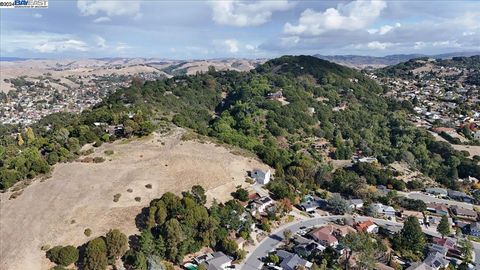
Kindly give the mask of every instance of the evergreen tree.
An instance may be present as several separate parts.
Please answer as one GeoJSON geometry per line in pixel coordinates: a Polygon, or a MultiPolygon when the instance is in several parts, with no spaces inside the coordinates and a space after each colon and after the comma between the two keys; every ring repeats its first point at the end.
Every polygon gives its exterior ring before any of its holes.
{"type": "Polygon", "coordinates": [[[423,257],[423,252],[425,248],[426,242],[425,236],[421,228],[417,218],[409,215],[405,221],[402,229],[399,234],[399,238],[397,242],[399,247],[402,251],[410,252],[414,255],[420,258],[423,257]]]}
{"type": "Polygon", "coordinates": [[[128,240],[126,235],[121,232],[117,229],[114,229],[109,231],[106,235],[106,239],[107,253],[109,259],[113,261],[117,260],[119,258],[124,255],[128,248],[128,240]]]}
{"type": "Polygon", "coordinates": [[[84,267],[85,270],[105,270],[108,264],[107,253],[107,248],[104,240],[100,236],[88,242],[86,249],[84,267]]]}
{"type": "Polygon", "coordinates": [[[443,238],[448,235],[450,234],[450,225],[448,219],[449,218],[445,215],[443,215],[437,227],[437,232],[441,234],[443,238]]]}

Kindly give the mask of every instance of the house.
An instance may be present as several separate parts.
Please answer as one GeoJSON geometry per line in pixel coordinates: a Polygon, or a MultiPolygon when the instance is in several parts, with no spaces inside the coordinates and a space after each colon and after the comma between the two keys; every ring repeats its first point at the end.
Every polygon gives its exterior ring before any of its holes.
{"type": "Polygon", "coordinates": [[[468,234],[476,237],[480,237],[480,222],[473,222],[475,223],[471,223],[468,227],[468,234]]]}
{"type": "Polygon", "coordinates": [[[437,252],[433,252],[428,255],[423,262],[427,265],[431,267],[436,270],[447,267],[449,265],[449,261],[447,259],[446,260],[444,255],[437,252]]]}
{"type": "Polygon", "coordinates": [[[258,214],[265,213],[268,207],[272,206],[275,202],[274,200],[267,196],[264,196],[250,203],[248,207],[249,208],[252,215],[256,215],[258,212],[258,214]]]}
{"type": "Polygon", "coordinates": [[[418,262],[420,263],[415,263],[411,265],[411,266],[406,269],[407,270],[433,270],[435,269],[422,262],[418,262]]]}
{"type": "Polygon", "coordinates": [[[298,255],[284,250],[279,250],[275,253],[281,260],[280,267],[285,270],[293,270],[298,269],[299,266],[308,269],[312,266],[312,263],[302,258],[298,255]]]}
{"type": "Polygon", "coordinates": [[[447,254],[449,249],[447,247],[433,243],[429,245],[429,252],[432,253],[436,253],[440,254],[444,256],[447,254]]]}
{"type": "Polygon", "coordinates": [[[380,228],[382,230],[378,230],[385,234],[391,236],[393,236],[398,233],[402,230],[402,226],[400,225],[396,225],[384,224],[386,225],[381,225],[380,228]]]}
{"type": "Polygon", "coordinates": [[[202,262],[201,264],[205,265],[206,269],[209,270],[225,270],[230,268],[233,259],[222,252],[216,252],[211,254],[212,258],[210,258],[202,262]]]}
{"type": "Polygon", "coordinates": [[[268,93],[267,95],[267,99],[273,99],[271,100],[279,99],[283,98],[283,94],[281,90],[273,93],[268,93]]]}
{"type": "Polygon", "coordinates": [[[199,265],[204,262],[208,260],[213,259],[213,257],[212,253],[207,253],[202,255],[201,255],[194,258],[193,261],[195,264],[199,265]]]}
{"type": "Polygon", "coordinates": [[[448,238],[433,237],[432,240],[433,243],[441,246],[445,247],[450,250],[451,249],[455,249],[456,245],[456,240],[452,238],[448,238]]]}
{"type": "Polygon", "coordinates": [[[417,218],[419,222],[420,225],[423,225],[424,223],[424,217],[423,213],[416,211],[405,210],[400,214],[402,214],[402,218],[406,219],[407,217],[412,216],[417,218]]]}
{"type": "Polygon", "coordinates": [[[322,199],[318,198],[313,198],[311,199],[306,201],[299,204],[298,207],[302,210],[308,212],[316,210],[318,208],[324,208],[326,207],[328,203],[327,200],[322,199]]]}
{"type": "Polygon", "coordinates": [[[311,241],[309,242],[311,243],[305,243],[294,246],[294,249],[295,253],[303,257],[307,257],[316,252],[321,252],[325,250],[327,248],[315,242],[311,241]]]}
{"type": "Polygon", "coordinates": [[[355,224],[355,228],[358,232],[377,233],[378,233],[378,226],[370,220],[366,220],[368,221],[359,222],[355,224]]]}
{"type": "Polygon", "coordinates": [[[373,157],[362,157],[354,156],[352,159],[354,163],[376,163],[378,162],[377,158],[373,157]]]}
{"type": "Polygon", "coordinates": [[[472,219],[476,220],[477,216],[477,212],[476,211],[464,208],[457,205],[455,205],[450,208],[453,214],[454,214],[459,217],[472,219]]]}
{"type": "Polygon", "coordinates": [[[474,139],[476,140],[480,140],[480,130],[477,130],[474,134],[474,139]]]}
{"type": "Polygon", "coordinates": [[[472,203],[474,199],[470,196],[463,192],[452,190],[448,190],[448,197],[449,197],[454,200],[460,201],[468,203],[472,203]]]}
{"type": "Polygon", "coordinates": [[[270,182],[271,173],[269,169],[267,172],[265,172],[259,169],[254,169],[251,173],[251,177],[258,183],[262,185],[266,184],[270,182]]]}
{"type": "Polygon", "coordinates": [[[119,124],[121,125],[110,125],[105,128],[105,132],[107,132],[110,136],[117,135],[115,136],[123,135],[124,131],[124,127],[123,124],[119,124]]]}
{"type": "Polygon", "coordinates": [[[380,203],[375,203],[371,205],[371,208],[373,212],[376,216],[380,216],[385,217],[391,219],[395,218],[396,212],[394,208],[393,207],[384,205],[380,203]]]}
{"type": "Polygon", "coordinates": [[[334,247],[338,244],[338,240],[332,234],[333,232],[331,228],[324,226],[326,227],[317,228],[311,231],[309,234],[313,239],[323,246],[328,247],[334,247]]]}
{"type": "Polygon", "coordinates": [[[433,195],[443,196],[447,196],[448,194],[448,193],[447,189],[441,188],[426,188],[425,191],[426,192],[433,195]]]}
{"type": "Polygon", "coordinates": [[[359,199],[351,199],[349,202],[349,208],[352,209],[357,210],[363,208],[363,200],[359,199]]]}
{"type": "Polygon", "coordinates": [[[448,215],[448,207],[446,204],[436,203],[427,203],[427,210],[434,213],[441,215],[448,215]]]}

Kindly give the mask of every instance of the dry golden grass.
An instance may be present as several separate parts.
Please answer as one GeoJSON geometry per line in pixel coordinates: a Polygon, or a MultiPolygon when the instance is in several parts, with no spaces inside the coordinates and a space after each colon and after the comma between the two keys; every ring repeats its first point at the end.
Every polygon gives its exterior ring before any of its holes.
{"type": "Polygon", "coordinates": [[[68,244],[79,245],[94,237],[105,234],[110,228],[117,228],[128,234],[136,234],[135,217],[152,199],[157,198],[167,191],[179,192],[190,189],[192,185],[199,184],[206,188],[209,202],[214,197],[221,201],[228,200],[236,185],[245,184],[246,171],[255,168],[267,168],[262,163],[252,158],[232,154],[231,150],[209,143],[201,143],[194,141],[180,141],[184,130],[176,129],[166,137],[158,134],[147,138],[124,143],[105,144],[95,150],[91,157],[101,156],[105,157],[104,151],[113,149],[116,154],[109,156],[109,160],[99,164],[75,162],[56,165],[52,177],[43,182],[35,181],[25,188],[22,195],[13,200],[9,200],[10,192],[0,194],[1,203],[0,210],[0,270],[32,269],[48,269],[50,265],[41,247],[47,245],[51,246],[68,244]],[[90,238],[84,235],[85,228],[90,228],[93,233],[90,238]],[[112,201],[115,194],[122,194],[117,202],[112,201]],[[150,184],[152,188],[145,188],[150,184]]]}

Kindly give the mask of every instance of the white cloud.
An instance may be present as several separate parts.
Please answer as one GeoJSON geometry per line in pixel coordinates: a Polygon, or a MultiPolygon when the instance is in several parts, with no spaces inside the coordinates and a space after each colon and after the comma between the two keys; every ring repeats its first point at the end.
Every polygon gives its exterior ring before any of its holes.
{"type": "Polygon", "coordinates": [[[387,42],[372,41],[374,42],[368,42],[367,47],[370,49],[375,49],[384,50],[393,45],[393,43],[387,42]]]}
{"type": "Polygon", "coordinates": [[[35,18],[39,19],[43,17],[43,15],[39,13],[36,13],[32,16],[35,18]]]}
{"type": "Polygon", "coordinates": [[[54,53],[70,51],[85,52],[90,50],[88,44],[83,41],[78,39],[71,35],[46,32],[12,32],[4,34],[6,38],[1,38],[1,48],[8,52],[12,52],[20,50],[26,50],[43,53],[54,53]]]}
{"type": "Polygon", "coordinates": [[[239,50],[238,41],[234,39],[228,39],[224,41],[225,46],[226,44],[227,50],[231,53],[237,53],[239,50]]]}
{"type": "Polygon", "coordinates": [[[235,0],[226,0],[224,1],[209,1],[213,11],[213,20],[218,24],[235,26],[239,27],[248,26],[255,26],[263,24],[267,22],[271,19],[273,12],[278,11],[284,11],[289,9],[295,5],[287,0],[267,1],[268,0],[253,2],[246,2],[235,0]]]}
{"type": "Polygon", "coordinates": [[[366,0],[358,0],[345,4],[340,4],[335,8],[329,8],[323,12],[317,12],[311,9],[307,9],[301,14],[297,26],[287,22],[284,27],[284,32],[287,34],[294,35],[317,36],[329,31],[336,30],[344,30],[351,31],[364,29],[373,22],[380,16],[381,11],[387,7],[386,1],[366,0]]]}
{"type": "Polygon", "coordinates": [[[372,29],[366,30],[371,34],[375,34],[384,35],[392,30],[396,28],[400,28],[401,26],[401,24],[400,23],[396,23],[396,24],[392,26],[390,25],[385,25],[377,29],[372,29]]]}
{"type": "Polygon", "coordinates": [[[141,1],[139,0],[126,1],[110,0],[77,0],[77,6],[82,14],[82,15],[87,16],[96,15],[101,13],[105,13],[108,17],[115,16],[129,16],[137,19],[141,17],[140,6],[141,1]]]}
{"type": "Polygon", "coordinates": [[[460,45],[456,40],[447,40],[443,41],[436,41],[431,44],[434,47],[438,47],[457,48],[461,47],[461,43],[460,45]]]}
{"type": "Polygon", "coordinates": [[[95,23],[98,23],[111,21],[112,20],[108,17],[104,16],[100,17],[99,17],[92,21],[95,23]]]}
{"type": "Polygon", "coordinates": [[[257,46],[252,45],[250,44],[246,44],[245,46],[245,50],[246,49],[250,51],[256,51],[258,49],[257,46]]]}
{"type": "Polygon", "coordinates": [[[80,40],[68,39],[69,40],[50,41],[39,44],[34,46],[34,49],[42,53],[52,53],[56,52],[73,51],[79,51],[84,52],[88,51],[88,47],[86,43],[80,40]]]}
{"type": "Polygon", "coordinates": [[[96,37],[95,35],[96,44],[99,48],[104,49],[108,47],[106,43],[106,40],[102,37],[97,35],[96,37]]]}

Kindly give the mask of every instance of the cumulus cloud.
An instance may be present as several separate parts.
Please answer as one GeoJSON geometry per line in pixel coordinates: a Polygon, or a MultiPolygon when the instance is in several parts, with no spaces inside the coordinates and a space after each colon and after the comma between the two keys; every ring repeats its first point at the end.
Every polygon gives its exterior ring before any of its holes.
{"type": "Polygon", "coordinates": [[[224,41],[224,43],[226,46],[226,47],[230,53],[237,53],[239,50],[238,41],[234,39],[228,39],[224,41]]]}
{"type": "Polygon", "coordinates": [[[108,22],[112,20],[108,17],[104,16],[101,17],[99,17],[93,20],[94,23],[108,22]]]}
{"type": "Polygon", "coordinates": [[[127,1],[109,0],[110,1],[98,0],[77,0],[77,6],[81,13],[85,16],[90,16],[99,14],[103,13],[110,17],[113,16],[128,16],[132,17],[136,19],[140,18],[142,15],[140,11],[140,0],[127,1]]]}
{"type": "Polygon", "coordinates": [[[396,24],[392,26],[393,25],[385,25],[377,29],[367,29],[368,33],[373,34],[385,35],[386,34],[392,30],[393,30],[396,28],[400,28],[401,26],[401,24],[400,23],[396,23],[396,24]]]}
{"type": "Polygon", "coordinates": [[[14,52],[20,50],[25,50],[42,53],[54,53],[70,51],[83,52],[89,51],[89,47],[87,43],[71,35],[46,32],[12,32],[4,34],[9,38],[1,38],[1,48],[8,52],[14,52]]]}
{"type": "Polygon", "coordinates": [[[340,4],[335,8],[329,8],[323,12],[318,12],[311,9],[307,9],[301,14],[297,26],[287,22],[284,27],[284,33],[291,35],[313,36],[317,36],[329,31],[338,30],[342,30],[351,31],[364,29],[372,23],[380,16],[382,10],[387,7],[386,1],[366,0],[358,0],[345,4],[340,4]]]}
{"type": "Polygon", "coordinates": [[[250,26],[255,26],[263,24],[267,22],[271,19],[273,12],[278,11],[284,11],[289,9],[295,5],[287,0],[268,1],[246,2],[235,0],[226,0],[224,1],[211,1],[210,3],[213,13],[213,20],[218,24],[235,26],[239,27],[250,26]]]}

